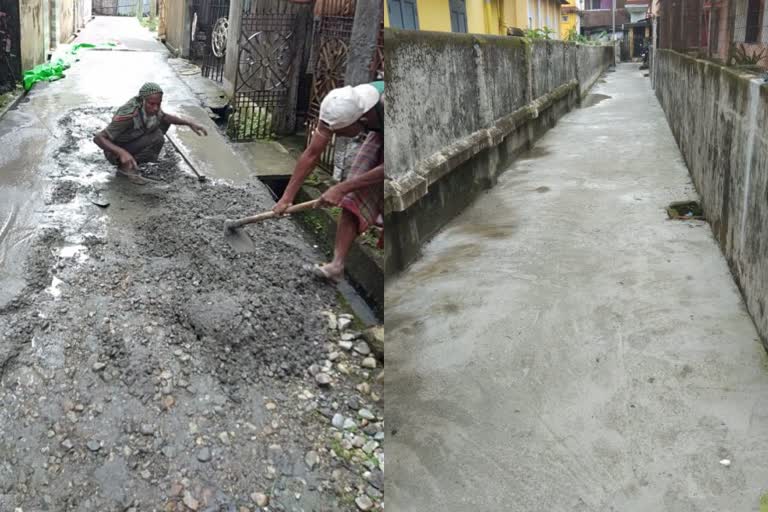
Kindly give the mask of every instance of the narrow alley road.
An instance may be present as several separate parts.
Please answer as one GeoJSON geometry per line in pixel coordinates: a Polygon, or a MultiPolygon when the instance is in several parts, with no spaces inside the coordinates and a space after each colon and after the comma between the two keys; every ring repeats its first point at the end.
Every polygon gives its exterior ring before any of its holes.
{"type": "Polygon", "coordinates": [[[697,197],[661,109],[636,64],[627,64],[606,75],[584,107],[567,115],[500,178],[500,182],[429,243],[421,260],[388,286],[386,298],[387,359],[386,400],[390,403],[387,488],[389,509],[401,512],[468,510],[504,512],[755,511],[768,486],[768,370],[767,357],[707,223],[670,221],[664,209],[670,202],[697,197]]]}
{"type": "Polygon", "coordinates": [[[133,18],[95,18],[80,35],[79,42],[120,42],[116,51],[85,51],[61,81],[37,84],[18,107],[0,120],[0,449],[0,511],[164,512],[347,511],[358,501],[376,511],[383,500],[383,407],[378,363],[362,336],[362,325],[343,305],[335,288],[299,270],[322,257],[288,218],[249,227],[255,251],[239,254],[225,241],[223,221],[270,209],[274,203],[267,189],[237,156],[184,81],[169,64],[169,53],[133,18]],[[146,81],[157,82],[164,90],[162,109],[204,123],[210,135],[201,139],[182,127],[169,130],[209,180],[201,184],[171,144],[165,143],[158,162],[141,166],[142,174],[158,182],[140,187],[117,175],[92,138],[107,125],[116,108],[134,96],[146,81]]]}

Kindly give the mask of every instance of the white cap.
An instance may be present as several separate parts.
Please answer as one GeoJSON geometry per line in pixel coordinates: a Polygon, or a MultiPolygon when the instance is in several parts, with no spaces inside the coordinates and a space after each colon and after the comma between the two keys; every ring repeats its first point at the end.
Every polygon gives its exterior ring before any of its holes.
{"type": "Polygon", "coordinates": [[[353,87],[347,86],[330,91],[322,101],[320,107],[320,120],[324,122],[333,130],[341,129],[351,125],[360,119],[363,115],[374,107],[380,101],[380,95],[377,89],[369,83],[353,87]]]}

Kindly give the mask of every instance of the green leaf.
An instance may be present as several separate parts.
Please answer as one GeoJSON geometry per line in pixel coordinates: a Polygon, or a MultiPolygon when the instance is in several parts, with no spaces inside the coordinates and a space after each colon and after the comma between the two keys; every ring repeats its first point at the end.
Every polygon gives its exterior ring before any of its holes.
{"type": "Polygon", "coordinates": [[[768,512],[768,493],[765,493],[761,496],[760,501],[760,507],[759,512],[768,512]]]}

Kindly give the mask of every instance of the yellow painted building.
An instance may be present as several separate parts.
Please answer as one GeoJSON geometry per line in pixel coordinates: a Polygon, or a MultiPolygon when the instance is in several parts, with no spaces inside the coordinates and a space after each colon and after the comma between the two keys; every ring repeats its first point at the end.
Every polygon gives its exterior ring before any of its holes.
{"type": "Polygon", "coordinates": [[[553,31],[552,38],[560,38],[560,0],[384,0],[386,4],[385,13],[385,26],[389,27],[432,31],[463,32],[498,35],[506,35],[509,28],[548,28],[553,31]]]}
{"type": "Polygon", "coordinates": [[[578,8],[576,4],[576,0],[569,0],[568,4],[562,5],[560,10],[561,14],[560,27],[561,39],[566,39],[570,31],[575,30],[577,34],[579,31],[578,23],[579,19],[578,14],[578,8]]]}
{"type": "Polygon", "coordinates": [[[505,4],[504,9],[504,23],[506,27],[512,27],[522,29],[541,29],[548,28],[553,31],[552,38],[559,38],[560,32],[560,12],[561,0],[504,0],[505,4]]]}

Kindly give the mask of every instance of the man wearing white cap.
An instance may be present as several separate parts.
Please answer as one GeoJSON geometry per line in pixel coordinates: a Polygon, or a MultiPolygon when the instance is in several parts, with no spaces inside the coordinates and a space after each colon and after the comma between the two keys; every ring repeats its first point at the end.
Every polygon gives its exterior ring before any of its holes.
{"type": "Polygon", "coordinates": [[[368,131],[368,135],[359,150],[350,169],[346,180],[328,189],[321,197],[321,206],[339,206],[342,210],[337,229],[333,260],[329,263],[313,266],[313,272],[318,276],[337,282],[343,278],[346,256],[356,237],[366,231],[380,215],[383,205],[384,161],[383,155],[384,143],[384,82],[374,82],[353,87],[348,86],[332,90],[321,102],[318,127],[312,135],[310,143],[299,159],[284,193],[272,210],[281,215],[293,202],[297,193],[307,176],[311,173],[333,136],[354,137],[364,131],[368,131]]]}

